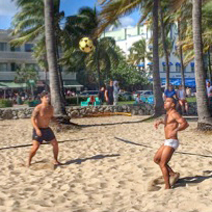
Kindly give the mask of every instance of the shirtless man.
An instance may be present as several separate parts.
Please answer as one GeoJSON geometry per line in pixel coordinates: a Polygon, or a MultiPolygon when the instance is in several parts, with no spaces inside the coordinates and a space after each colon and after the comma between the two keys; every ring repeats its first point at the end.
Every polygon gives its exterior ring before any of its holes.
{"type": "Polygon", "coordinates": [[[175,150],[178,148],[179,144],[177,133],[186,129],[189,125],[185,119],[176,111],[175,107],[175,103],[173,99],[171,98],[166,98],[164,105],[164,107],[167,112],[166,116],[164,120],[157,120],[154,124],[155,129],[158,129],[159,124],[164,124],[165,137],[165,141],[164,143],[159,149],[155,155],[154,160],[154,162],[158,164],[160,166],[163,176],[165,183],[165,189],[171,189],[170,178],[175,178],[173,179],[179,178],[179,173],[175,173],[168,164],[175,150]]]}
{"type": "Polygon", "coordinates": [[[43,92],[40,97],[41,99],[41,104],[35,107],[35,108],[32,115],[31,120],[33,127],[33,136],[32,134],[33,143],[29,156],[28,166],[32,165],[31,164],[31,161],[33,157],[36,153],[40,145],[43,141],[44,140],[52,144],[53,148],[54,159],[54,163],[55,165],[59,165],[60,164],[57,158],[58,158],[58,151],[59,151],[58,147],[58,143],[54,134],[52,130],[49,126],[51,120],[52,120],[56,122],[58,121],[53,117],[54,111],[54,110],[50,103],[50,97],[48,92],[43,92]]]}

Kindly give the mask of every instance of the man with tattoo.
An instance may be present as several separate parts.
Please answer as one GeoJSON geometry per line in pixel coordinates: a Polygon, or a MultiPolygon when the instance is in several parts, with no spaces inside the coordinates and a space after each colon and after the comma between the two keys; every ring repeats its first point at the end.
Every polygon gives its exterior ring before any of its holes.
{"type": "Polygon", "coordinates": [[[164,143],[159,149],[155,155],[154,160],[154,162],[158,164],[159,165],[162,172],[165,183],[165,189],[170,189],[173,184],[179,179],[179,173],[174,172],[168,164],[173,154],[178,147],[179,145],[178,135],[177,135],[179,131],[182,131],[186,129],[189,125],[185,119],[176,111],[175,107],[175,103],[174,99],[170,98],[166,98],[164,105],[165,110],[167,111],[166,116],[164,120],[157,120],[154,125],[155,129],[157,129],[160,124],[164,124],[165,137],[165,141],[164,143]]]}
{"type": "Polygon", "coordinates": [[[54,134],[52,130],[49,126],[51,120],[57,122],[57,124],[59,124],[52,114],[54,114],[54,110],[51,104],[50,103],[50,97],[49,93],[44,91],[45,92],[42,92],[40,97],[41,99],[41,104],[35,107],[35,108],[32,115],[31,120],[33,127],[33,133],[32,137],[33,143],[29,156],[28,165],[29,167],[31,165],[31,161],[34,156],[36,153],[40,145],[43,141],[44,140],[52,144],[53,148],[54,162],[52,162],[56,165],[60,164],[58,160],[58,153],[59,149],[58,147],[58,143],[54,134]]]}

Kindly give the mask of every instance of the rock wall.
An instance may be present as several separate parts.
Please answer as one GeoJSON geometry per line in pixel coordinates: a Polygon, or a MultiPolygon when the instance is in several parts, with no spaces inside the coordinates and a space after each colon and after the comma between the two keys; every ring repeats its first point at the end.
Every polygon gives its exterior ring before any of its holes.
{"type": "MultiPolygon", "coordinates": [[[[94,114],[99,112],[103,113],[110,112],[131,112],[133,116],[134,115],[151,115],[155,112],[154,111],[153,105],[147,104],[144,104],[136,106],[130,105],[106,106],[108,105],[98,106],[78,107],[77,106],[71,107],[67,107],[66,110],[68,115],[73,118],[80,117],[82,117],[88,114],[94,114]]],[[[35,108],[31,108],[28,107],[24,108],[4,108],[0,109],[0,120],[11,119],[19,119],[30,118],[33,110],[35,108]]],[[[196,103],[189,103],[189,115],[197,115],[196,107],[196,103]]]]}

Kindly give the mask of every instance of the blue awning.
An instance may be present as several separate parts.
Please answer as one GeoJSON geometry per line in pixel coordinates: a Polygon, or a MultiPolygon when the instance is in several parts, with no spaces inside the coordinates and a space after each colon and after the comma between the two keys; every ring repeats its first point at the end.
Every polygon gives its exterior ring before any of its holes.
{"type": "Polygon", "coordinates": [[[177,66],[181,66],[181,63],[178,62],[177,61],[175,65],[177,66]]]}
{"type": "Polygon", "coordinates": [[[144,67],[146,65],[143,63],[136,65],[139,67],[144,67]]]}
{"type": "Polygon", "coordinates": [[[190,63],[191,67],[194,67],[196,65],[194,64],[196,63],[192,62],[190,63]]]}
{"type": "Polygon", "coordinates": [[[153,65],[153,63],[152,62],[148,62],[147,65],[153,65]]]}
{"type": "MultiPolygon", "coordinates": [[[[185,86],[188,87],[196,87],[195,78],[186,78],[185,81],[185,86]]],[[[181,85],[181,78],[170,78],[170,84],[175,85],[173,86],[177,86],[181,85]]],[[[161,85],[165,85],[166,83],[166,78],[161,78],[161,85]]],[[[153,81],[153,79],[149,79],[149,81],[153,81]]]]}
{"type": "MultiPolygon", "coordinates": [[[[166,66],[166,62],[162,62],[162,65],[165,66],[166,66]]],[[[169,62],[169,65],[172,66],[174,64],[171,62],[169,62]]]]}
{"type": "MultiPolygon", "coordinates": [[[[185,81],[185,86],[188,87],[195,87],[196,85],[195,78],[186,78],[185,81]]],[[[170,84],[177,86],[181,85],[181,78],[170,78],[170,84]]],[[[164,85],[166,84],[166,79],[164,78],[161,79],[161,84],[164,85]]]]}

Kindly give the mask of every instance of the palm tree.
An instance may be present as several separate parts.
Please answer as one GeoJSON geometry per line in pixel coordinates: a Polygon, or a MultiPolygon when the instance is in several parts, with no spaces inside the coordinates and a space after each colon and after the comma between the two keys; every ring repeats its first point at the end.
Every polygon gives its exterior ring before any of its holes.
{"type": "Polygon", "coordinates": [[[130,63],[137,66],[142,62],[143,64],[143,69],[145,72],[145,60],[147,59],[151,61],[152,59],[152,53],[148,51],[147,50],[147,46],[146,41],[147,40],[143,39],[138,41],[134,43],[133,43],[132,47],[130,49],[130,54],[128,59],[129,63],[130,63]]]}
{"type": "Polygon", "coordinates": [[[158,116],[162,114],[163,114],[163,103],[161,87],[160,79],[159,66],[159,59],[158,42],[159,38],[158,37],[158,16],[159,0],[154,0],[153,11],[153,87],[155,103],[155,115],[158,116]]]}
{"type": "Polygon", "coordinates": [[[115,43],[115,39],[107,37],[98,39],[94,37],[95,30],[98,28],[99,24],[98,13],[95,7],[94,9],[87,7],[83,7],[78,11],[77,15],[68,17],[64,28],[63,33],[65,34],[64,39],[65,48],[64,49],[64,55],[61,59],[61,63],[66,66],[70,67],[70,70],[81,70],[79,69],[93,70],[94,73],[97,73],[98,82],[98,86],[101,86],[103,77],[108,78],[110,74],[111,64],[117,65],[118,63],[117,54],[115,50],[116,46],[115,43]],[[95,50],[88,54],[84,53],[79,50],[79,42],[82,37],[89,37],[93,39],[95,46],[95,50]]]}
{"type": "Polygon", "coordinates": [[[159,69],[159,65],[158,42],[158,14],[159,0],[154,0],[154,2],[149,0],[137,0],[133,1],[125,0],[109,0],[111,1],[103,0],[99,0],[99,1],[102,6],[102,11],[100,14],[101,24],[96,33],[97,35],[101,34],[108,25],[116,20],[121,16],[128,14],[139,8],[143,9],[143,16],[141,17],[141,21],[145,19],[151,12],[153,19],[153,85],[155,104],[155,116],[158,116],[162,114],[164,110],[163,109],[163,103],[161,87],[159,69]]]}
{"type": "Polygon", "coordinates": [[[58,68],[56,54],[55,40],[54,25],[54,19],[53,0],[44,0],[45,28],[45,38],[46,42],[47,58],[49,70],[50,87],[51,93],[51,101],[54,107],[56,116],[61,118],[62,117],[67,119],[66,121],[69,122],[67,118],[67,116],[64,105],[62,103],[62,99],[60,93],[59,80],[57,68],[58,68]]]}
{"type": "Polygon", "coordinates": [[[43,48],[43,47],[45,44],[45,37],[42,38],[44,39],[42,39],[38,42],[36,44],[34,48],[33,55],[34,58],[36,59],[37,63],[41,70],[45,72],[45,90],[47,91],[49,90],[48,83],[48,72],[49,72],[47,59],[46,48],[43,48]]]}
{"type": "Polygon", "coordinates": [[[94,51],[88,54],[82,52],[78,49],[71,48],[66,50],[64,54],[63,58],[61,58],[61,63],[66,66],[71,67],[70,71],[75,70],[86,69],[87,71],[92,70],[92,72],[97,74],[98,84],[99,88],[103,82],[109,78],[112,65],[113,67],[117,66],[119,61],[118,56],[117,48],[115,44],[115,40],[113,38],[107,37],[103,37],[105,38],[102,38],[96,42],[96,46],[94,51]]]}
{"type": "Polygon", "coordinates": [[[212,129],[212,121],[209,110],[208,106],[208,102],[206,92],[205,78],[203,62],[203,55],[202,34],[201,23],[202,15],[201,11],[202,7],[202,0],[193,0],[192,18],[193,22],[193,40],[194,44],[195,60],[195,73],[197,92],[197,100],[198,120],[198,128],[202,130],[212,129]]]}
{"type": "Polygon", "coordinates": [[[169,60],[169,56],[170,54],[168,53],[166,41],[166,35],[164,21],[164,17],[163,10],[162,5],[160,0],[159,3],[160,17],[161,31],[161,32],[163,47],[165,57],[166,65],[166,89],[168,88],[170,76],[170,71],[169,60]]]}
{"type": "MultiPolygon", "coordinates": [[[[15,46],[19,46],[31,41],[34,41],[38,43],[44,43],[40,48],[45,48],[45,44],[44,17],[44,0],[17,0],[16,3],[20,10],[14,17],[12,22],[14,30],[12,31],[12,35],[16,37],[11,41],[11,45],[15,46]]],[[[55,22],[54,28],[54,32],[56,36],[56,40],[57,44],[56,52],[57,60],[59,60],[59,55],[58,50],[60,41],[62,34],[59,25],[64,16],[64,12],[60,12],[59,9],[60,4],[60,0],[54,0],[54,24],[55,22]]],[[[60,67],[56,70],[58,71],[60,90],[63,102],[65,102],[64,94],[63,89],[63,83],[61,71],[60,67]]],[[[46,50],[44,49],[41,51],[37,51],[37,57],[42,58],[43,54],[46,50]],[[38,55],[39,52],[42,54],[38,55]]]]}

